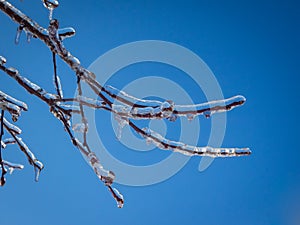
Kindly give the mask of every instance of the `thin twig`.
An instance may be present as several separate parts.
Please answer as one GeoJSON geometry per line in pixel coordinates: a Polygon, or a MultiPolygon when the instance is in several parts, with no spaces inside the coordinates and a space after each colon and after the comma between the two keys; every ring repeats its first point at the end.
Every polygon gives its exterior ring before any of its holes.
{"type": "MultiPolygon", "coordinates": [[[[0,162],[1,168],[1,172],[2,170],[1,175],[0,186],[3,186],[5,183],[5,174],[7,173],[3,163],[2,152],[2,145],[0,143],[0,162]]],[[[4,134],[4,111],[2,108],[1,112],[0,123],[0,142],[1,143],[2,142],[2,138],[4,134]]]]}
{"type": "MultiPolygon", "coordinates": [[[[91,150],[87,142],[88,123],[88,122],[85,116],[83,104],[80,101],[79,103],[81,118],[81,122],[82,122],[84,126],[83,135],[83,145],[87,148],[88,152],[91,152],[91,150]]],[[[77,79],[78,95],[81,96],[82,96],[81,80],[79,76],[77,79]]]]}

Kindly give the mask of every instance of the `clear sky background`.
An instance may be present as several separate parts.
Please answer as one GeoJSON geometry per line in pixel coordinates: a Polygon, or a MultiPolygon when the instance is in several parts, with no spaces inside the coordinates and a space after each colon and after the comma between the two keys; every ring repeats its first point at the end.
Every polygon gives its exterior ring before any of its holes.
{"type": "MultiPolygon", "coordinates": [[[[113,48],[129,42],[143,40],[162,40],[176,43],[190,49],[202,58],[214,73],[226,98],[240,93],[248,98],[245,105],[227,114],[227,128],[223,146],[250,147],[253,153],[249,158],[216,159],[210,167],[202,173],[198,171],[199,158],[193,158],[176,175],[161,183],[143,187],[115,186],[123,193],[126,202],[123,209],[118,209],[105,187],[101,184],[79,152],[73,147],[61,125],[50,113],[47,106],[28,94],[4,73],[0,73],[0,89],[29,104],[29,111],[23,114],[17,123],[23,130],[22,137],[45,166],[38,183],[34,182],[33,169],[27,163],[25,157],[16,147],[11,146],[3,152],[6,160],[25,163],[24,171],[15,171],[12,176],[7,175],[7,184],[0,189],[0,225],[42,225],[113,224],[147,225],[162,224],[254,225],[299,225],[300,196],[299,135],[299,94],[300,6],[298,1],[133,1],[119,1],[87,0],[83,1],[60,1],[60,6],[54,13],[54,17],[59,19],[62,26],[73,26],[76,30],[76,36],[64,42],[67,48],[78,57],[83,65],[87,67],[98,57],[113,48]]],[[[0,12],[0,55],[6,56],[8,65],[17,67],[21,73],[48,90],[54,91],[52,84],[52,67],[50,51],[37,39],[28,44],[23,33],[19,45],[13,44],[17,25],[0,12]]],[[[111,127],[105,127],[104,138],[111,146],[113,154],[121,160],[140,165],[159,161],[169,155],[162,151],[135,153],[125,148],[115,139],[111,127]],[[119,154],[115,149],[128,153],[119,154]]],[[[128,81],[152,74],[170,78],[174,70],[155,64],[127,68],[111,78],[111,83],[121,89],[128,81]]],[[[48,12],[39,1],[22,0],[12,2],[44,27],[48,27],[48,12]]],[[[73,96],[75,91],[75,75],[63,63],[59,62],[59,72],[66,96],[73,96]]],[[[181,73],[173,81],[186,85],[190,84],[189,92],[197,102],[205,101],[203,94],[181,73]]],[[[201,136],[198,144],[203,146],[210,131],[207,120],[201,117],[201,136]]],[[[103,118],[111,118],[106,113],[103,118]]]]}

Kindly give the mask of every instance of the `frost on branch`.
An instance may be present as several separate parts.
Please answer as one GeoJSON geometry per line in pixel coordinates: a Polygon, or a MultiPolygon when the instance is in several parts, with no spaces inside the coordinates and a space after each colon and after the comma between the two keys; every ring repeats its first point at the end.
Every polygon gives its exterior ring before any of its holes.
{"type": "MultiPolygon", "coordinates": [[[[206,118],[210,118],[213,114],[226,112],[244,104],[246,100],[243,96],[237,95],[226,99],[218,100],[192,105],[178,105],[170,99],[162,101],[140,99],[108,85],[102,86],[96,79],[96,75],[82,66],[78,58],[72,55],[63,43],[66,39],[75,35],[75,31],[72,27],[60,28],[58,19],[52,19],[53,10],[59,6],[59,2],[55,0],[43,0],[43,4],[49,11],[49,24],[47,28],[43,27],[6,1],[0,0],[0,9],[18,25],[15,43],[19,42],[22,31],[26,32],[28,42],[31,37],[38,38],[48,47],[52,56],[54,89],[55,93],[48,91],[30,80],[13,67],[7,67],[5,58],[0,55],[0,69],[15,81],[29,93],[34,95],[48,106],[51,114],[60,121],[72,143],[86,158],[97,177],[109,189],[119,208],[123,207],[124,201],[123,195],[112,186],[116,176],[113,171],[104,168],[100,160],[88,144],[88,122],[85,112],[85,107],[106,111],[113,114],[119,125],[118,137],[120,137],[123,126],[129,126],[149,143],[152,143],[160,149],[171,151],[190,156],[227,157],[249,156],[252,152],[247,148],[216,148],[209,146],[201,147],[166,139],[155,131],[148,128],[141,128],[136,125],[135,120],[142,120],[165,119],[173,123],[179,117],[185,117],[189,120],[202,115],[206,118]],[[58,57],[70,67],[77,79],[77,86],[78,96],[74,98],[68,98],[63,95],[63,86],[58,75],[56,61],[58,57]],[[81,87],[84,82],[97,96],[98,100],[85,97],[81,87]],[[71,124],[71,119],[76,114],[82,120],[76,124],[71,124]],[[81,141],[74,137],[74,132],[78,132],[82,136],[81,141]]],[[[4,186],[6,170],[23,169],[22,165],[9,162],[2,159],[2,151],[8,144],[17,144],[35,170],[37,179],[43,165],[34,155],[20,137],[21,131],[15,124],[22,111],[27,111],[27,105],[0,91],[1,128],[0,143],[0,165],[2,172],[0,184],[4,186]],[[10,114],[12,122],[4,117],[4,113],[10,114]],[[3,139],[4,131],[11,137],[3,139]]]]}

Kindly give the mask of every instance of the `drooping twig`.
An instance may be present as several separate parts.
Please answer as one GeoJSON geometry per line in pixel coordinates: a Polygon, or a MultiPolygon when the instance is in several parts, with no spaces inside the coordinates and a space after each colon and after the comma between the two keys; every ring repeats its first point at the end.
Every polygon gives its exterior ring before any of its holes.
{"type": "MultiPolygon", "coordinates": [[[[42,163],[38,160],[21,138],[19,138],[15,132],[15,130],[11,128],[8,124],[3,122],[2,124],[3,126],[16,142],[20,149],[26,156],[30,164],[34,167],[36,175],[35,178],[36,181],[38,181],[39,176],[40,172],[43,168],[44,167],[42,163]]],[[[3,164],[2,166],[2,170],[4,168],[3,164]]],[[[2,113],[1,116],[5,114],[3,113],[2,113]]]]}

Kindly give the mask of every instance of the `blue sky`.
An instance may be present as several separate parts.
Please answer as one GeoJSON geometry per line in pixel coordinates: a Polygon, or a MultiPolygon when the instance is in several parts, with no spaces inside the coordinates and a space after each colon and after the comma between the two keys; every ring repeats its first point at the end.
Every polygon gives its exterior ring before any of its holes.
{"type": "MultiPolygon", "coordinates": [[[[7,185],[0,190],[1,203],[0,208],[1,225],[38,224],[61,224],[65,225],[90,224],[201,224],[216,225],[220,224],[299,225],[300,179],[298,132],[299,122],[299,95],[298,88],[300,37],[300,7],[297,1],[133,1],[101,1],[87,0],[83,2],[71,1],[62,1],[53,16],[60,20],[61,26],[73,26],[76,30],[76,36],[65,42],[66,47],[79,58],[82,64],[87,67],[98,57],[119,45],[142,40],[163,40],[181,45],[191,50],[204,60],[213,72],[226,98],[240,93],[248,99],[245,105],[227,114],[227,127],[223,146],[250,147],[253,153],[249,158],[216,159],[205,172],[198,172],[199,158],[193,158],[175,175],[164,182],[144,187],[116,186],[123,193],[126,202],[123,209],[118,209],[107,190],[99,181],[81,155],[71,144],[59,121],[50,115],[48,107],[27,93],[5,74],[0,74],[0,89],[29,104],[29,111],[23,114],[17,124],[23,129],[23,138],[45,165],[39,183],[34,182],[33,170],[16,147],[9,147],[3,154],[7,160],[24,163],[26,168],[7,177],[7,185]]],[[[53,91],[51,53],[38,39],[27,44],[23,33],[19,45],[13,44],[17,26],[0,12],[0,55],[6,56],[8,65],[17,67],[22,74],[49,90],[53,91]]],[[[205,101],[204,95],[188,77],[173,68],[153,63],[132,66],[118,72],[108,81],[120,89],[128,82],[149,75],[157,75],[171,79],[187,88],[194,101],[201,102],[205,101]]],[[[117,141],[109,124],[110,114],[100,112],[96,120],[100,126],[103,122],[106,127],[98,131],[104,133],[104,142],[109,143],[112,153],[121,160],[137,165],[145,165],[165,159],[169,153],[157,150],[141,153],[131,152],[117,141]]],[[[13,3],[43,26],[48,27],[48,13],[40,1],[27,1],[13,3]]],[[[60,61],[58,67],[66,96],[74,96],[76,76],[60,61]]],[[[209,120],[200,117],[201,135],[198,145],[205,145],[210,131],[209,120]]],[[[176,123],[170,135],[176,137],[179,128],[176,123]]]]}

